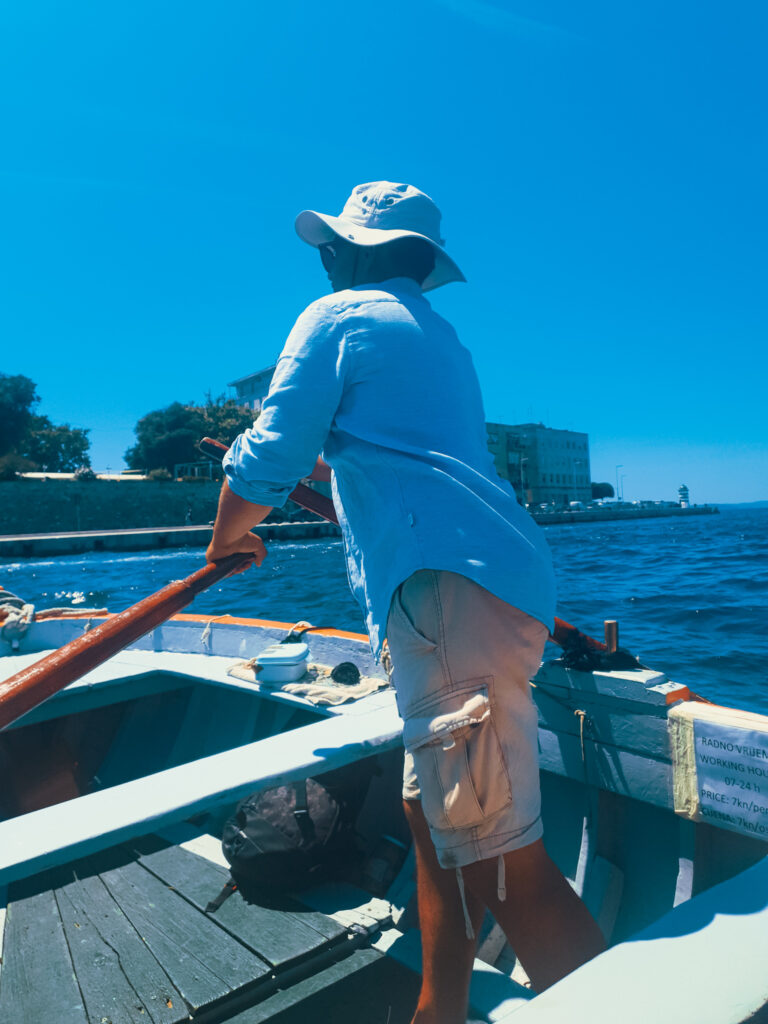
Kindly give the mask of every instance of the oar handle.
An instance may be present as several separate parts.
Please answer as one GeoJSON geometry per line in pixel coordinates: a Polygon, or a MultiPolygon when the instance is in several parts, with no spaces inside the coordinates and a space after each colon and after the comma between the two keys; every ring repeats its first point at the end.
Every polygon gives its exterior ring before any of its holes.
{"type": "Polygon", "coordinates": [[[0,684],[0,729],[4,728],[63,688],[104,662],[190,604],[197,595],[249,561],[252,556],[247,553],[236,553],[203,567],[184,579],[172,583],[121,612],[108,618],[97,626],[0,684]]]}

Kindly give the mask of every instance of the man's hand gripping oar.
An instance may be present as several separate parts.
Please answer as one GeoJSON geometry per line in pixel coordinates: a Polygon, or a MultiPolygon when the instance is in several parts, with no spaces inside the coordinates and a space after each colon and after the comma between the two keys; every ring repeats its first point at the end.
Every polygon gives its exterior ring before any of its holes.
{"type": "MultiPolygon", "coordinates": [[[[215,536],[207,555],[208,564],[183,580],[175,581],[122,612],[111,616],[74,640],[0,683],[0,731],[57,692],[95,668],[187,606],[198,594],[227,576],[241,571],[255,561],[260,565],[266,553],[263,542],[249,529],[270,511],[259,506],[249,505],[248,522],[243,525],[237,514],[231,515],[227,504],[228,526],[215,536]]],[[[290,496],[302,505],[336,522],[332,502],[303,485],[299,485],[290,496]]],[[[217,442],[209,442],[219,460],[227,450],[217,442]]]]}
{"type": "Polygon", "coordinates": [[[206,551],[206,559],[210,564],[235,554],[249,554],[251,557],[241,563],[233,572],[237,573],[242,572],[254,563],[259,567],[266,556],[267,551],[263,541],[257,534],[251,532],[252,528],[262,522],[271,511],[272,507],[258,505],[245,501],[232,491],[225,480],[222,486],[219,501],[218,510],[211,541],[206,551]]]}
{"type": "MultiPolygon", "coordinates": [[[[247,553],[253,556],[234,572],[242,572],[254,562],[260,566],[266,555],[266,548],[261,538],[252,532],[253,527],[261,523],[272,510],[272,506],[263,506],[246,501],[233,492],[225,479],[222,487],[212,539],[206,553],[207,561],[214,562],[235,553],[247,553]]],[[[290,498],[304,508],[334,523],[338,521],[332,501],[300,482],[291,493],[290,498]]],[[[226,446],[206,436],[198,445],[201,451],[215,461],[221,461],[227,450],[226,446]]],[[[330,480],[330,469],[319,459],[309,479],[330,480]]]]}
{"type": "Polygon", "coordinates": [[[120,613],[113,615],[64,646],[0,683],[0,730],[7,726],[57,692],[95,668],[187,606],[199,593],[242,567],[248,555],[234,554],[203,567],[183,580],[175,581],[120,613]]]}

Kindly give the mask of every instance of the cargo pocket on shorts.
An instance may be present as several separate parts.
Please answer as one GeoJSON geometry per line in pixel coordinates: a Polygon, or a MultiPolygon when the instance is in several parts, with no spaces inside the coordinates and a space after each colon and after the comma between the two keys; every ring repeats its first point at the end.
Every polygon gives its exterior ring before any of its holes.
{"type": "Polygon", "coordinates": [[[403,737],[405,748],[413,757],[420,787],[423,811],[429,824],[437,829],[462,829],[480,825],[512,803],[512,797],[508,774],[492,718],[489,691],[493,681],[491,676],[473,681],[460,692],[445,694],[421,707],[417,714],[404,723],[403,737]]]}

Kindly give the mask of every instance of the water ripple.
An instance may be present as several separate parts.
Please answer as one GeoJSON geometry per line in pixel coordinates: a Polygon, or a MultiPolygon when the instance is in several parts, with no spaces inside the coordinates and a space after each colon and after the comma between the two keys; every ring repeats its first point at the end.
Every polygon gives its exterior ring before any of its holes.
{"type": "MultiPolygon", "coordinates": [[[[768,510],[724,510],[720,516],[545,527],[558,578],[559,616],[600,637],[604,618],[619,618],[622,642],[645,662],[716,701],[768,712],[768,695],[764,667],[768,662],[768,510]]],[[[204,614],[234,614],[293,622],[301,619],[358,631],[364,627],[361,614],[349,591],[340,540],[322,539],[317,541],[272,543],[264,566],[230,578],[202,594],[188,610],[204,614]]],[[[97,553],[31,561],[0,561],[0,583],[43,608],[61,604],[105,606],[117,612],[171,581],[191,573],[202,564],[203,548],[122,555],[97,553]]]]}

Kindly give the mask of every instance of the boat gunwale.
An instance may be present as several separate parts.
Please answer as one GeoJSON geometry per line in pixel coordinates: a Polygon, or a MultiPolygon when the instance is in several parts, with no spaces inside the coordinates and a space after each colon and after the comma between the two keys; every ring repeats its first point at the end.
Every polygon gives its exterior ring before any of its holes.
{"type": "MultiPolygon", "coordinates": [[[[292,623],[231,615],[227,613],[220,615],[200,613],[178,613],[169,617],[163,625],[169,622],[198,622],[206,624],[213,622],[219,625],[233,625],[285,630],[289,632],[295,629],[298,623],[292,623]]],[[[75,609],[71,612],[57,609],[61,614],[45,615],[45,609],[41,609],[41,618],[32,621],[49,622],[86,619],[92,621],[106,621],[121,613],[94,614],[84,611],[80,612],[75,609]]],[[[330,627],[317,627],[311,626],[312,635],[346,639],[366,644],[370,643],[368,635],[354,631],[341,630],[330,627]]]]}

